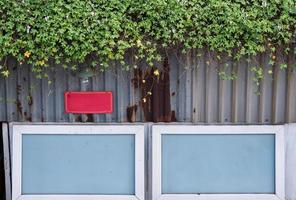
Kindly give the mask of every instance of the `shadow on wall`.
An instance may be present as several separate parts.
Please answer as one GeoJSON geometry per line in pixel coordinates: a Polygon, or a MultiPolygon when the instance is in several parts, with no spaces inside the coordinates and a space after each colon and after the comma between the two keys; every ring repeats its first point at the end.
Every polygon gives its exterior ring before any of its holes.
{"type": "Polygon", "coordinates": [[[0,142],[0,198],[1,200],[5,200],[5,178],[4,161],[3,144],[3,137],[2,124],[0,121],[0,135],[1,133],[0,142]]]}

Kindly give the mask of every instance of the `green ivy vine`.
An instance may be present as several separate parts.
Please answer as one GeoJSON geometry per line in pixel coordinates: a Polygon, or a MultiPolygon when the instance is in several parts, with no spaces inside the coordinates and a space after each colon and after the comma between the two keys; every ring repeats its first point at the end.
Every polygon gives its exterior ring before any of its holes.
{"type": "MultiPolygon", "coordinates": [[[[11,57],[16,58],[20,66],[28,63],[39,78],[47,76],[46,71],[52,61],[66,68],[77,69],[77,64],[87,62],[94,70],[104,70],[108,68],[110,61],[120,62],[124,69],[130,68],[126,61],[126,55],[133,55],[133,61],[145,61],[148,65],[153,66],[155,61],[160,61],[164,51],[174,48],[181,49],[183,53],[195,49],[207,48],[211,51],[227,54],[234,59],[239,59],[243,56],[249,57],[265,52],[270,52],[270,64],[274,64],[276,52],[279,47],[284,48],[285,54],[296,53],[295,43],[296,35],[296,0],[291,0],[0,0],[0,71],[3,76],[8,77],[11,70],[6,61],[11,57]]],[[[257,79],[258,83],[262,77],[262,72],[260,66],[254,66],[251,70],[258,75],[257,79]]],[[[227,76],[224,71],[219,71],[221,75],[232,80],[236,75],[227,76]]],[[[287,68],[287,63],[281,63],[279,68],[283,69],[287,68]]]]}

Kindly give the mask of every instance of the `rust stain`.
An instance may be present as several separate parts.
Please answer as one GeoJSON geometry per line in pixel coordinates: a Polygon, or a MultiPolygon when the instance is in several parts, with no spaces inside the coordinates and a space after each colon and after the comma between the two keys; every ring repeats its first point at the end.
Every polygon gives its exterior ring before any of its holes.
{"type": "Polygon", "coordinates": [[[176,113],[173,109],[172,113],[171,122],[177,122],[176,113]]]}
{"type": "Polygon", "coordinates": [[[87,116],[86,122],[94,122],[94,118],[93,114],[89,114],[85,115],[87,116]]]}
{"type": "Polygon", "coordinates": [[[33,116],[29,115],[28,114],[25,110],[24,115],[24,117],[26,121],[32,122],[32,117],[33,116]]]}
{"type": "Polygon", "coordinates": [[[162,101],[163,107],[163,114],[162,112],[163,117],[163,121],[166,122],[170,122],[172,117],[171,109],[170,92],[170,78],[169,71],[170,71],[168,59],[167,57],[164,62],[163,82],[162,84],[163,90],[163,103],[162,101]]]}
{"type": "Polygon", "coordinates": [[[21,85],[17,85],[16,89],[17,93],[17,95],[19,95],[22,89],[21,85]]]}
{"type": "Polygon", "coordinates": [[[29,94],[28,99],[28,105],[31,106],[33,105],[33,98],[31,94],[29,94]]]}
{"type": "Polygon", "coordinates": [[[143,110],[145,121],[153,121],[153,117],[152,108],[153,104],[152,103],[152,95],[153,95],[154,97],[153,90],[154,80],[153,73],[153,69],[148,69],[145,74],[143,80],[141,84],[141,103],[143,110]],[[153,94],[151,95],[148,95],[148,92],[150,92],[153,94]]]}
{"type": "MultiPolygon", "coordinates": [[[[24,111],[23,105],[20,99],[19,98],[20,95],[22,90],[22,86],[18,84],[16,87],[17,97],[16,101],[15,102],[19,116],[25,121],[33,122],[32,121],[32,111],[30,115],[29,115],[27,111],[24,111]]],[[[27,104],[29,105],[30,109],[31,110],[32,110],[33,100],[32,94],[30,92],[29,95],[27,97],[27,104]]],[[[26,81],[25,77],[24,79],[23,77],[24,81],[26,81]]]]}
{"type": "Polygon", "coordinates": [[[165,58],[163,68],[159,74],[155,72],[156,68],[152,68],[147,70],[141,83],[141,94],[142,98],[141,103],[143,109],[145,121],[160,122],[167,122],[176,121],[176,117],[173,114],[171,110],[171,104],[170,97],[171,99],[170,88],[170,74],[169,76],[170,69],[169,65],[168,58],[165,58]]]}
{"type": "Polygon", "coordinates": [[[128,122],[135,122],[136,120],[136,114],[138,106],[135,104],[135,105],[127,107],[127,118],[128,122]]]}
{"type": "Polygon", "coordinates": [[[82,117],[83,116],[79,115],[75,118],[75,122],[82,122],[82,117]]]}
{"type": "Polygon", "coordinates": [[[18,113],[22,116],[23,114],[23,107],[19,99],[17,99],[15,103],[17,108],[18,113]]]}
{"type": "Polygon", "coordinates": [[[142,70],[140,69],[134,69],[133,73],[134,72],[133,80],[132,78],[131,82],[133,83],[134,88],[137,88],[135,89],[139,88],[142,82],[142,70]]]}

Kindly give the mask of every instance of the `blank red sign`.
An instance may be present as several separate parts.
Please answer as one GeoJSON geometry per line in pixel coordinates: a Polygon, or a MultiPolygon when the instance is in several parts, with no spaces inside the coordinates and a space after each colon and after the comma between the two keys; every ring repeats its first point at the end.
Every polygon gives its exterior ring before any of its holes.
{"type": "Polygon", "coordinates": [[[113,101],[112,92],[108,91],[103,91],[105,92],[66,92],[65,95],[65,111],[68,113],[92,114],[99,113],[112,113],[113,109],[113,101]]]}

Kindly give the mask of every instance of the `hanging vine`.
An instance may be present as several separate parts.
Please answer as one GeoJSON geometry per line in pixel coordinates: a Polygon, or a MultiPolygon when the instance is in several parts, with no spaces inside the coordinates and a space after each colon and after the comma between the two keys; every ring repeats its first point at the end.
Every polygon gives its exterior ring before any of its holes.
{"type": "MultiPolygon", "coordinates": [[[[185,53],[192,49],[200,49],[205,47],[219,53],[226,53],[230,57],[237,60],[244,56],[249,57],[268,51],[270,55],[270,64],[274,65],[276,51],[279,47],[284,48],[284,53],[296,55],[295,41],[296,37],[296,0],[136,0],[29,0],[0,0],[0,61],[1,59],[0,72],[5,77],[9,76],[11,70],[7,62],[8,58],[13,57],[17,59],[18,65],[29,64],[39,78],[47,77],[46,70],[50,65],[51,61],[73,70],[77,70],[77,64],[89,62],[89,66],[95,70],[104,70],[108,68],[110,61],[120,62],[124,69],[128,69],[134,66],[129,66],[125,61],[125,57],[132,49],[135,62],[145,61],[149,66],[153,66],[155,61],[162,60],[161,52],[170,48],[181,49],[185,53]]],[[[252,71],[259,75],[258,80],[261,79],[260,66],[252,66],[252,71]]],[[[281,70],[287,68],[287,63],[280,63],[281,70]]],[[[220,71],[221,75],[229,78],[224,72],[220,71]]],[[[231,79],[236,75],[231,75],[231,79]]]]}

